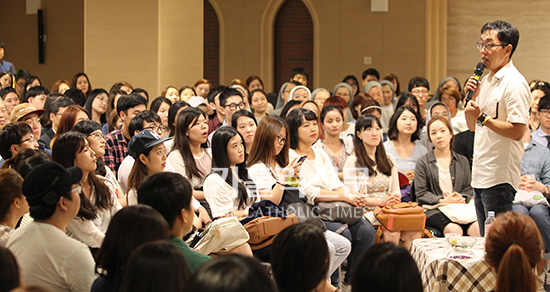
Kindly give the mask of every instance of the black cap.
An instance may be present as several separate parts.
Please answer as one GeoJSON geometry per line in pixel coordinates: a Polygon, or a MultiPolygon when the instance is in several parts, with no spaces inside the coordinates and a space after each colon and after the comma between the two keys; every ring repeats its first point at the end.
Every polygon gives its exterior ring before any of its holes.
{"type": "Polygon", "coordinates": [[[138,159],[139,155],[143,153],[146,150],[173,138],[162,138],[155,132],[149,129],[147,129],[138,133],[132,138],[128,144],[128,151],[129,155],[133,157],[134,159],[138,159]]]}
{"type": "Polygon", "coordinates": [[[31,207],[36,206],[50,206],[56,204],[62,195],[70,193],[73,184],[79,183],[82,177],[82,170],[77,167],[64,168],[61,164],[52,161],[44,164],[30,171],[25,178],[22,187],[22,191],[31,207]]]}

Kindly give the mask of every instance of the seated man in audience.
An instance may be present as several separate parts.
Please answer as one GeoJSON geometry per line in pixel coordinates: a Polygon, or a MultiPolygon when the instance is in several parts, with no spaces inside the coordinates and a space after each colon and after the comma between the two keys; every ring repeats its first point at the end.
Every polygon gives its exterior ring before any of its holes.
{"type": "Polygon", "coordinates": [[[305,86],[307,87],[309,75],[306,69],[305,69],[301,67],[296,67],[298,68],[294,68],[291,74],[290,82],[295,81],[296,81],[300,83],[300,85],[305,86]]]}
{"type": "Polygon", "coordinates": [[[408,87],[408,91],[416,97],[418,101],[419,107],[418,111],[421,116],[424,121],[427,116],[427,111],[426,104],[429,98],[429,92],[430,88],[429,83],[426,78],[420,77],[413,77],[409,82],[408,87]]]}
{"type": "Polygon", "coordinates": [[[23,149],[38,149],[39,146],[37,142],[34,138],[33,132],[31,128],[26,124],[19,122],[11,123],[5,126],[0,133],[0,166],[3,164],[4,160],[10,159],[23,149]]]}
{"type": "Polygon", "coordinates": [[[34,220],[13,232],[6,246],[14,253],[21,269],[22,281],[27,285],[35,285],[54,291],[89,291],[96,276],[94,271],[95,265],[94,260],[87,246],[69,237],[65,234],[68,224],[75,218],[80,208],[80,195],[81,188],[79,184],[83,172],[77,167],[66,168],[55,162],[46,162],[28,173],[22,185],[22,191],[28,202],[31,216],[34,220]]]}
{"type": "Polygon", "coordinates": [[[378,71],[374,68],[370,68],[362,72],[362,85],[364,86],[368,83],[372,81],[374,81],[378,82],[380,78],[380,75],[378,71]]]}
{"type": "Polygon", "coordinates": [[[46,88],[42,86],[34,86],[29,89],[26,93],[25,98],[25,102],[27,102],[31,104],[37,108],[38,109],[44,109],[45,102],[48,94],[49,94],[49,90],[46,88]]]}
{"type": "Polygon", "coordinates": [[[550,149],[550,113],[550,96],[546,95],[541,98],[538,105],[538,109],[537,116],[540,122],[539,125],[540,125],[538,129],[532,133],[532,139],[536,141],[539,144],[550,149]]]}
{"type": "Polygon", "coordinates": [[[194,217],[194,213],[191,199],[193,190],[190,183],[184,177],[176,173],[164,172],[152,175],[145,180],[138,188],[138,203],[148,205],[159,212],[167,220],[170,230],[170,239],[182,252],[186,259],[190,272],[193,273],[202,265],[212,258],[208,256],[192,251],[182,239],[184,236],[192,231],[194,217]]]}
{"type": "Polygon", "coordinates": [[[128,154],[127,145],[131,138],[129,127],[130,121],[139,113],[147,109],[147,102],[144,97],[137,93],[132,93],[127,95],[122,95],[117,102],[117,109],[119,116],[122,121],[122,126],[108,134],[106,137],[105,153],[103,157],[103,160],[108,167],[116,173],[123,160],[128,154]]]}
{"type": "Polygon", "coordinates": [[[39,143],[44,145],[48,148],[56,132],[63,113],[69,105],[74,105],[73,101],[67,97],[61,96],[52,102],[49,106],[50,113],[49,117],[52,123],[51,129],[50,127],[46,132],[42,134],[40,138],[39,143]]]}
{"type": "MultiPolygon", "coordinates": [[[[525,192],[538,191],[545,197],[550,196],[550,150],[548,149],[531,138],[530,128],[526,127],[523,142],[526,146],[521,161],[521,171],[523,174],[520,180],[519,188],[518,192],[527,191],[525,192]]],[[[523,196],[516,195],[516,199],[512,208],[515,211],[532,217],[537,225],[544,243],[545,249],[546,259],[550,261],[550,212],[547,198],[533,206],[529,206],[534,202],[529,202],[529,204],[521,203],[523,196]]],[[[541,119],[541,128],[544,121],[541,119]]],[[[531,193],[528,197],[534,197],[531,193]]]]}
{"type": "MultiPolygon", "coordinates": [[[[30,103],[22,103],[14,108],[12,112],[10,117],[11,123],[19,122],[23,122],[31,127],[35,142],[39,141],[41,136],[41,131],[42,127],[39,118],[46,110],[38,109],[30,103]]],[[[51,156],[51,151],[43,144],[39,143],[39,149],[44,150],[51,156]]]]}
{"type": "MultiPolygon", "coordinates": [[[[224,118],[223,125],[221,126],[231,126],[231,122],[233,114],[237,111],[245,108],[245,104],[243,100],[242,94],[236,89],[232,88],[227,88],[219,95],[219,100],[220,106],[219,111],[224,118]]],[[[209,143],[211,143],[212,137],[215,131],[214,131],[209,134],[208,139],[209,143]]]]}
{"type": "Polygon", "coordinates": [[[209,126],[208,134],[216,130],[223,125],[225,118],[220,105],[219,98],[220,94],[225,90],[226,86],[218,85],[210,90],[207,96],[208,105],[211,110],[215,111],[215,115],[212,119],[208,121],[208,128],[209,126]]]}

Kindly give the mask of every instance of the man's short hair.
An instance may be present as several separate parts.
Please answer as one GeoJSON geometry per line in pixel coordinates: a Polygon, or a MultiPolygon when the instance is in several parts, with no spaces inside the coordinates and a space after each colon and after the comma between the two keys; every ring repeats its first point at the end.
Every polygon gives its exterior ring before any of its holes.
{"type": "Polygon", "coordinates": [[[363,71],[362,76],[362,78],[364,81],[367,76],[368,75],[372,75],[376,77],[378,81],[379,79],[380,81],[380,73],[374,68],[368,68],[367,70],[363,71]]]}
{"type": "Polygon", "coordinates": [[[511,58],[517,47],[519,40],[519,32],[515,26],[505,21],[501,20],[497,20],[495,21],[486,23],[481,30],[481,35],[487,30],[492,30],[496,31],[499,41],[504,45],[511,44],[513,48],[510,54],[510,58],[511,58]]]}
{"type": "Polygon", "coordinates": [[[147,106],[147,101],[144,97],[137,93],[129,93],[131,94],[122,95],[119,99],[117,103],[116,108],[120,116],[120,112],[125,112],[123,113],[127,114],[128,109],[138,106],[142,104],[146,106],[147,106]]]}
{"type": "Polygon", "coordinates": [[[137,189],[138,203],[148,205],[159,212],[167,221],[170,229],[173,228],[177,217],[181,212],[182,209],[191,210],[191,199],[193,190],[188,180],[178,173],[166,172],[161,172],[148,177],[137,189]]]}
{"type": "Polygon", "coordinates": [[[79,89],[75,88],[73,88],[66,90],[64,93],[64,95],[72,100],[73,100],[74,104],[77,105],[84,107],[86,101],[86,97],[83,92],[79,89]]]}
{"type": "Polygon", "coordinates": [[[207,95],[207,99],[209,103],[215,103],[215,99],[216,95],[217,95],[224,91],[227,87],[223,85],[217,85],[211,89],[207,95]]]}
{"type": "Polygon", "coordinates": [[[7,160],[12,158],[11,146],[15,144],[20,144],[22,138],[29,134],[33,134],[32,128],[27,124],[20,122],[14,122],[16,123],[11,123],[5,126],[0,133],[0,154],[3,158],[7,160]]]}
{"type": "Polygon", "coordinates": [[[131,119],[129,126],[129,132],[131,137],[133,137],[135,132],[136,131],[141,132],[144,128],[143,126],[144,122],[162,124],[162,122],[159,116],[155,112],[148,110],[144,110],[146,111],[141,112],[131,119]]]}
{"type": "Polygon", "coordinates": [[[227,99],[228,98],[231,96],[237,95],[243,98],[241,92],[236,89],[227,87],[225,90],[224,89],[220,95],[219,100],[220,106],[225,107],[227,99]]]}
{"type": "Polygon", "coordinates": [[[15,76],[16,81],[22,79],[26,79],[30,78],[31,75],[30,72],[24,69],[19,69],[15,76]]]}
{"type": "Polygon", "coordinates": [[[70,98],[63,96],[61,96],[52,102],[49,106],[49,112],[55,114],[53,115],[57,114],[60,108],[67,107],[74,104],[73,100],[70,99],[70,98]]]}
{"type": "Polygon", "coordinates": [[[33,98],[37,96],[42,94],[47,95],[49,94],[49,90],[46,88],[42,86],[33,86],[35,87],[31,87],[26,93],[24,102],[28,102],[28,98],[33,98]]]}
{"type": "Polygon", "coordinates": [[[429,91],[430,89],[428,80],[422,77],[414,77],[409,81],[408,88],[408,92],[411,92],[411,90],[417,87],[424,87],[429,91]]]}
{"type": "Polygon", "coordinates": [[[538,105],[538,109],[539,111],[544,109],[545,110],[550,110],[550,96],[548,95],[544,95],[540,100],[538,105]]]}
{"type": "Polygon", "coordinates": [[[291,74],[291,79],[295,77],[296,75],[301,74],[299,75],[303,75],[307,78],[305,79],[309,79],[309,74],[306,69],[301,67],[296,67],[298,68],[294,68],[291,74]]]}

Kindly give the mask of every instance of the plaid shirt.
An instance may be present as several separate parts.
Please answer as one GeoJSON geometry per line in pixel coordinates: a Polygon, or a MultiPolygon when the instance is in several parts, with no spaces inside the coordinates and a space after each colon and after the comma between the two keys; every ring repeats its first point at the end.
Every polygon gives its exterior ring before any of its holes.
{"type": "Polygon", "coordinates": [[[106,142],[105,153],[103,157],[103,160],[107,166],[115,172],[117,172],[119,167],[123,160],[128,154],[127,147],[127,141],[122,132],[121,128],[113,131],[106,136],[106,142]]]}

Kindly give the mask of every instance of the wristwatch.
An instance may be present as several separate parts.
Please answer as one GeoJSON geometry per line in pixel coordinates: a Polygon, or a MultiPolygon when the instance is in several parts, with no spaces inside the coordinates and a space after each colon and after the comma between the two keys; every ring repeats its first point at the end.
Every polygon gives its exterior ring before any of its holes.
{"type": "Polygon", "coordinates": [[[485,123],[491,118],[488,116],[484,113],[483,112],[477,120],[477,124],[481,126],[485,126],[485,123]]]}

